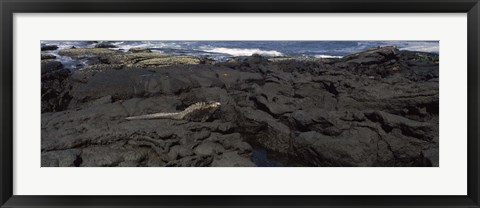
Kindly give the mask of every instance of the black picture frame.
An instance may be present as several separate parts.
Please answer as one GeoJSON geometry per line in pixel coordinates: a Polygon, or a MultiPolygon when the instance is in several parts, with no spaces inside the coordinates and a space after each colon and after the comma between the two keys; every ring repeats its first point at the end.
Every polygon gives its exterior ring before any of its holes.
{"type": "Polygon", "coordinates": [[[478,0],[413,0],[409,1],[389,0],[339,0],[335,1],[327,0],[211,0],[82,0],[0,0],[1,18],[1,52],[0,56],[1,70],[0,111],[1,115],[0,172],[0,207],[188,207],[375,207],[480,207],[479,141],[478,119],[479,115],[479,54],[479,21],[480,5],[478,0]],[[178,196],[37,196],[13,195],[13,152],[12,148],[13,140],[13,39],[13,13],[116,13],[128,13],[185,13],[189,12],[254,13],[260,12],[273,13],[309,13],[314,12],[345,13],[468,13],[468,154],[468,195],[462,196],[373,196],[369,195],[361,196],[178,196]]]}

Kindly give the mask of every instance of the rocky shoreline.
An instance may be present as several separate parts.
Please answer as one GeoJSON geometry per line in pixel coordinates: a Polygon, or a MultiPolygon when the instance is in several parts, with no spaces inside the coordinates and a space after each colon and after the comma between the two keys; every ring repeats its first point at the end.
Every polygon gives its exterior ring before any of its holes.
{"type": "Polygon", "coordinates": [[[374,48],[340,58],[307,58],[285,57],[268,58],[257,55],[233,58],[223,62],[216,62],[207,58],[166,54],[135,47],[128,51],[112,50],[106,44],[101,47],[61,49],[59,54],[86,64],[73,72],[65,68],[55,55],[48,54],[48,50],[56,50],[55,46],[42,47],[41,68],[42,90],[41,143],[42,167],[61,166],[83,166],[87,167],[108,166],[169,166],[251,167],[256,166],[359,166],[363,167],[382,166],[439,166],[439,58],[437,54],[420,52],[400,51],[393,47],[374,48]],[[218,101],[223,105],[205,122],[164,119],[127,121],[126,117],[152,113],[182,111],[189,105],[202,101],[218,101]]]}

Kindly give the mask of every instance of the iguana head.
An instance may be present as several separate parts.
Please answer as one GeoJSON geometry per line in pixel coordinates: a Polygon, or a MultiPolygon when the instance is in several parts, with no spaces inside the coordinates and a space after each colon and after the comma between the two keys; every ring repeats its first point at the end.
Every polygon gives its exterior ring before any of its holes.
{"type": "Polygon", "coordinates": [[[209,101],[211,102],[207,102],[207,106],[210,108],[217,108],[221,106],[221,103],[219,102],[213,101],[209,101]]]}

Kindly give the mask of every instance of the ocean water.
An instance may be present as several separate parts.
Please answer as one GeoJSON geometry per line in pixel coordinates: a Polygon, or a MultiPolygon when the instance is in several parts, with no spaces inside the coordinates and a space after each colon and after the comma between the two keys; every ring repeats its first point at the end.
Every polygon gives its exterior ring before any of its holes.
{"type": "MultiPolygon", "coordinates": [[[[249,56],[253,54],[257,54],[270,57],[330,57],[337,58],[374,47],[381,46],[395,46],[401,50],[419,51],[426,52],[439,53],[439,41],[110,41],[119,48],[115,50],[121,50],[128,51],[129,48],[136,47],[141,47],[148,48],[154,51],[182,55],[209,57],[218,61],[222,61],[232,57],[241,56],[249,56]]],[[[92,41],[41,41],[41,45],[48,44],[53,44],[59,46],[59,50],[54,51],[49,52],[57,55],[60,49],[75,47],[80,48],[91,48],[95,46],[96,42],[92,41]]],[[[62,62],[68,65],[81,64],[72,60],[67,57],[59,57],[62,62]]]]}

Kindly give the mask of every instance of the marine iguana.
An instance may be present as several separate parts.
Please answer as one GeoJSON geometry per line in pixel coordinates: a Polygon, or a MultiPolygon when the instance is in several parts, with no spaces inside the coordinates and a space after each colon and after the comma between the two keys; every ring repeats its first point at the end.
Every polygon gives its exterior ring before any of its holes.
{"type": "Polygon", "coordinates": [[[209,102],[200,102],[193,104],[188,107],[183,111],[179,112],[167,113],[161,113],[149,114],[137,116],[127,117],[126,120],[135,120],[158,119],[171,119],[178,120],[201,121],[206,121],[214,112],[220,108],[221,104],[220,102],[211,101],[209,102]]]}

